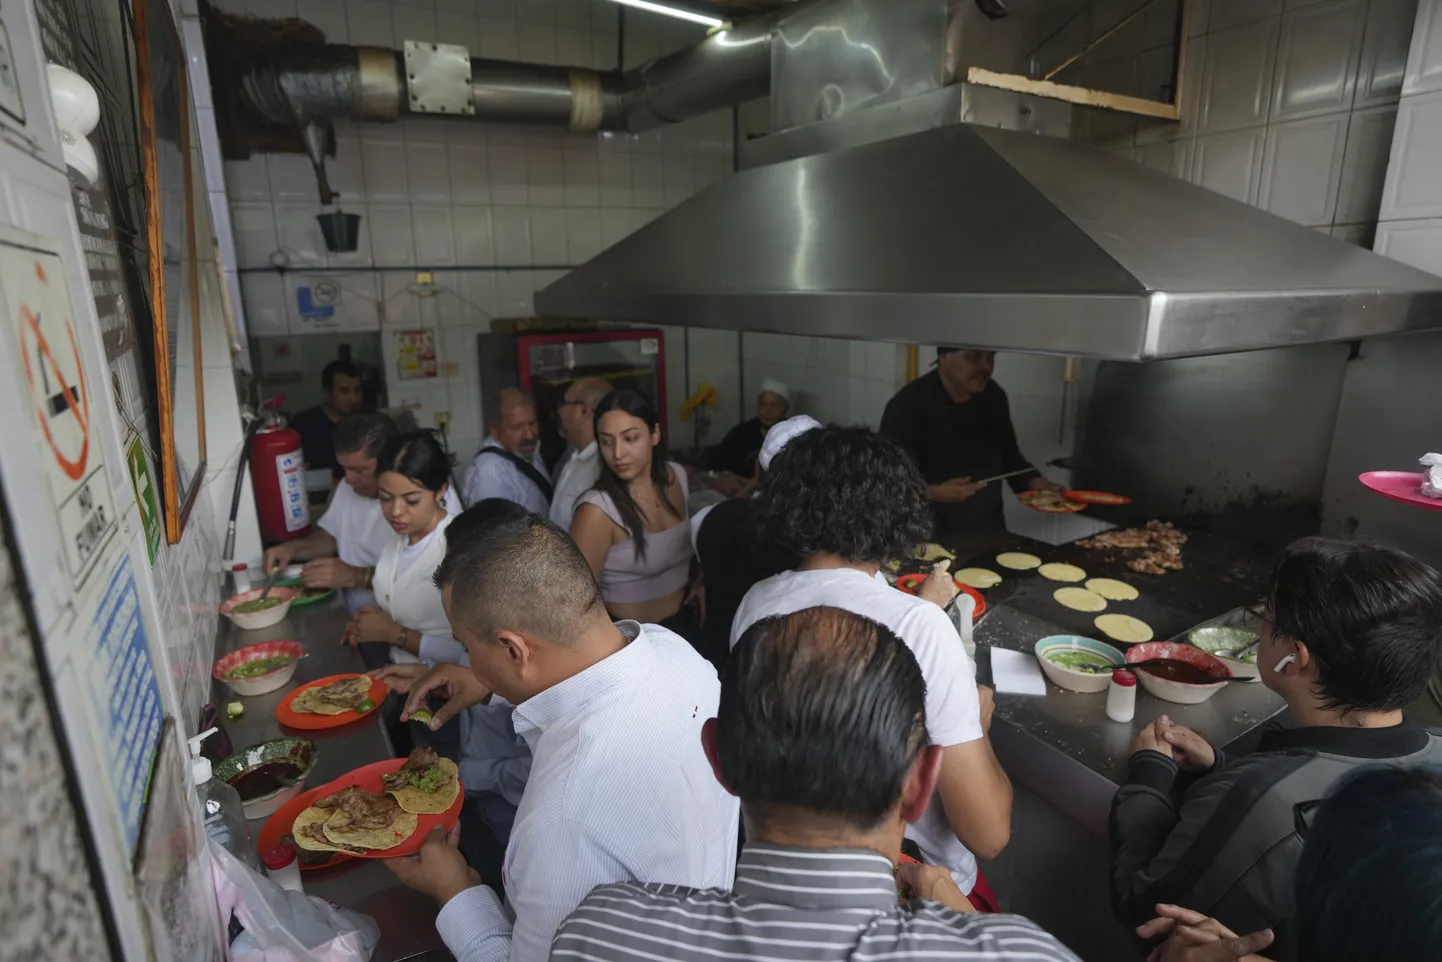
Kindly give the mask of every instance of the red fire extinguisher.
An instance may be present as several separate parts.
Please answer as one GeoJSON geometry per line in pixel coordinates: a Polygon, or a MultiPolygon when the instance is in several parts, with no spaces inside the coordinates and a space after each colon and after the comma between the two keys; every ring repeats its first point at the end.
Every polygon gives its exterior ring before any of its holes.
{"type": "Polygon", "coordinates": [[[269,544],[295,539],[309,533],[311,523],[301,438],[297,432],[286,427],[272,408],[265,413],[266,421],[256,432],[250,443],[249,454],[250,470],[262,540],[269,544]]]}

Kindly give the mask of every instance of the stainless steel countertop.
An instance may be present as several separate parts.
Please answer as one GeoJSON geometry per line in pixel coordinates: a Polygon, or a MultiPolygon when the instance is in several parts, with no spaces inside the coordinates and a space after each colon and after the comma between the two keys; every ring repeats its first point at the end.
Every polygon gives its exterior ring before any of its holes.
{"type": "MultiPolygon", "coordinates": [[[[1232,683],[1200,705],[1181,705],[1157,699],[1139,685],[1135,717],[1130,724],[1113,723],[1105,714],[1106,693],[1082,694],[1065,691],[1048,682],[1045,696],[997,694],[992,738],[997,754],[1011,777],[1023,783],[1103,837],[1111,799],[1124,776],[1129,747],[1137,732],[1161,714],[1200,733],[1215,745],[1226,746],[1244,737],[1285,709],[1281,699],[1259,683],[1232,683]]],[[[1069,632],[1045,620],[1002,604],[993,609],[976,628],[978,679],[989,683],[991,646],[1031,653],[1040,638],[1069,632]]]]}
{"type": "MultiPolygon", "coordinates": [[[[320,786],[361,766],[395,755],[378,711],[342,728],[318,731],[284,730],[275,717],[275,708],[286,694],[306,682],[330,675],[365,670],[357,651],[338,643],[348,619],[339,591],[332,600],[292,610],[284,621],[267,629],[241,631],[224,617],[216,651],[216,659],[244,645],[270,640],[298,640],[308,649],[290,685],[269,694],[241,699],[219,681],[213,681],[212,700],[220,705],[239,700],[245,705],[243,717],[225,724],[235,750],[288,734],[306,737],[317,745],[317,759],[306,788],[320,786]]],[[[380,928],[381,938],[372,962],[393,962],[444,946],[433,924],[438,910],[434,901],[401,885],[379,860],[355,859],[332,868],[304,872],[305,891],[373,917],[380,928]]],[[[251,836],[258,838],[265,819],[250,820],[251,836]]]]}

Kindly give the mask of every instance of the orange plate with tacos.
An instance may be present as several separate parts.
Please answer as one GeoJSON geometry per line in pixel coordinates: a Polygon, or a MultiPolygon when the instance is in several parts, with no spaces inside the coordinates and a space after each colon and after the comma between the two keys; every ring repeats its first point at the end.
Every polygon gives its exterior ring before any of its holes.
{"type": "MultiPolygon", "coordinates": [[[[317,799],[324,798],[351,787],[374,793],[384,793],[383,777],[396,772],[405,765],[407,758],[393,758],[363,766],[321,787],[303,792],[274,813],[263,826],[257,840],[258,851],[263,854],[278,846],[282,837],[292,834],[296,817],[311,807],[317,799]]],[[[329,858],[326,862],[312,865],[300,864],[303,871],[327,868],[353,858],[385,859],[416,854],[431,831],[438,826],[448,833],[457,823],[464,800],[464,790],[458,779],[455,799],[445,811],[435,814],[415,814],[416,827],[405,840],[390,848],[356,853],[328,852],[329,858]]]]}
{"type": "Polygon", "coordinates": [[[1106,492],[1087,490],[1067,490],[1063,495],[1065,499],[1082,504],[1097,505],[1124,505],[1132,503],[1132,498],[1125,496],[1106,492]]]}
{"type": "Polygon", "coordinates": [[[276,719],[286,727],[304,730],[319,730],[339,727],[356,721],[372,713],[385,700],[388,690],[384,681],[370,678],[363,673],[348,673],[321,678],[296,689],[283,698],[276,708],[276,719]],[[373,703],[369,709],[357,712],[356,707],[316,705],[315,700],[317,691],[339,682],[351,681],[358,691],[361,678],[368,682],[364,698],[373,703]],[[301,706],[320,707],[324,711],[306,710],[301,706]]]}
{"type": "Polygon", "coordinates": [[[1034,510],[1046,513],[1075,513],[1085,509],[1087,504],[1077,501],[1069,500],[1061,495],[1048,491],[1027,491],[1018,495],[1018,500],[1025,506],[1034,510]]]}
{"type": "MultiPolygon", "coordinates": [[[[900,576],[896,582],[896,589],[915,596],[918,593],[920,586],[927,576],[923,573],[912,573],[900,576]]],[[[986,612],[986,601],[979,591],[954,579],[954,583],[959,592],[970,596],[975,602],[973,620],[979,619],[986,612]]]]}

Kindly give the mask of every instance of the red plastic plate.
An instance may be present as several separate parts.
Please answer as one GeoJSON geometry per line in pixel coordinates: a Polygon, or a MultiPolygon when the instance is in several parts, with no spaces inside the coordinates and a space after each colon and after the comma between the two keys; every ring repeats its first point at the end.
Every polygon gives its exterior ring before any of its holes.
{"type": "Polygon", "coordinates": [[[1442,511],[1442,500],[1421,495],[1420,486],[1425,476],[1421,472],[1373,471],[1360,474],[1359,479],[1362,484],[1371,490],[1390,499],[1428,509],[1442,511]]]}
{"type": "MultiPolygon", "coordinates": [[[[908,594],[916,595],[920,585],[927,576],[918,572],[899,576],[896,583],[896,588],[908,594]]],[[[982,616],[986,609],[986,602],[981,593],[975,589],[954,579],[954,583],[960,592],[967,594],[975,601],[975,607],[973,617],[974,621],[982,616]]]]}
{"type": "MultiPolygon", "coordinates": [[[[335,715],[295,712],[291,707],[293,701],[302,691],[345,679],[356,677],[361,673],[350,673],[328,676],[311,682],[290,692],[276,707],[276,719],[286,727],[304,730],[318,730],[336,728],[360,720],[376,709],[362,713],[350,711],[335,715]]],[[[368,695],[378,708],[387,696],[387,687],[384,681],[373,679],[368,695]]]]}
{"type": "Polygon", "coordinates": [[[1063,496],[1069,500],[1084,504],[1103,505],[1124,505],[1132,503],[1132,498],[1107,492],[1087,490],[1071,490],[1064,492],[1063,496]]]}
{"type": "MultiPolygon", "coordinates": [[[[382,776],[398,771],[407,759],[397,758],[376,762],[357,769],[323,786],[301,793],[272,815],[262,828],[256,845],[262,854],[276,847],[284,835],[290,834],[295,817],[315,800],[353,786],[376,793],[383,792],[382,776]]],[[[449,809],[439,814],[419,814],[417,830],[404,842],[394,848],[362,854],[332,853],[332,859],[324,865],[312,866],[311,870],[328,867],[351,858],[383,859],[412,855],[418,852],[428,834],[438,825],[447,832],[457,823],[464,800],[464,787],[462,784],[455,800],[449,809]]]]}

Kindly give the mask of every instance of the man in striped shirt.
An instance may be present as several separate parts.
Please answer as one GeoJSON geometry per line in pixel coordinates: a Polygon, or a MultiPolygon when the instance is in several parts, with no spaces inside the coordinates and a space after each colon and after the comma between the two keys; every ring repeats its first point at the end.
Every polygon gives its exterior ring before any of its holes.
{"type": "Polygon", "coordinates": [[[599,885],[560,926],[550,948],[552,962],[653,962],[657,960],[858,960],[943,958],[993,962],[1078,962],[1071,952],[1028,920],[1015,916],[976,914],[944,868],[906,864],[894,875],[905,824],[921,816],[934,790],[942,748],[927,744],[923,676],[912,652],[886,627],[838,608],[816,607],[756,622],[734,647],[722,684],[717,718],[705,722],[701,738],[717,780],[740,797],[747,835],[732,891],[640,882],[599,885]],[[899,903],[898,878],[920,899],[899,903]]]}

